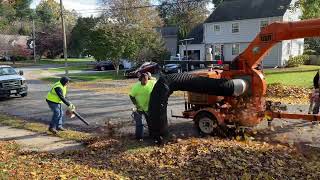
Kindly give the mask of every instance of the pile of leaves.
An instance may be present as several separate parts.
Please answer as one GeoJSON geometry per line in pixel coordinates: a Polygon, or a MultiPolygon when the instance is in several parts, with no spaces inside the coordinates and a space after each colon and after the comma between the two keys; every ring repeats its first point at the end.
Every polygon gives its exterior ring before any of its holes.
{"type": "Polygon", "coordinates": [[[279,83],[276,83],[268,85],[267,90],[267,96],[270,97],[276,97],[283,98],[287,97],[296,98],[308,98],[311,91],[309,88],[305,88],[292,86],[286,86],[279,83]]]}
{"type": "Polygon", "coordinates": [[[305,104],[309,102],[309,94],[311,93],[311,89],[307,88],[298,87],[292,86],[286,86],[279,83],[275,83],[273,84],[269,84],[267,88],[267,98],[271,100],[284,102],[292,104],[305,104]]]}
{"type": "Polygon", "coordinates": [[[121,179],[121,177],[110,171],[95,169],[83,164],[78,164],[69,159],[61,159],[53,154],[42,153],[24,152],[20,151],[18,145],[13,142],[6,142],[0,141],[0,179],[71,179],[75,179],[78,177],[84,177],[90,179],[121,179]]]}
{"type": "Polygon", "coordinates": [[[27,178],[63,179],[65,178],[69,179],[78,177],[95,179],[99,178],[118,179],[122,178],[143,179],[202,179],[213,177],[220,179],[248,179],[252,178],[265,179],[275,178],[280,179],[296,178],[301,179],[317,179],[320,175],[320,165],[319,156],[311,158],[306,158],[293,149],[282,145],[273,145],[261,142],[241,142],[234,140],[225,140],[212,138],[201,138],[177,139],[161,147],[156,147],[145,142],[136,143],[136,141],[125,138],[116,139],[106,138],[91,139],[86,142],[87,146],[86,150],[78,151],[66,152],[60,155],[29,153],[23,153],[19,152],[14,143],[0,143],[0,173],[0,177],[27,178]]]}

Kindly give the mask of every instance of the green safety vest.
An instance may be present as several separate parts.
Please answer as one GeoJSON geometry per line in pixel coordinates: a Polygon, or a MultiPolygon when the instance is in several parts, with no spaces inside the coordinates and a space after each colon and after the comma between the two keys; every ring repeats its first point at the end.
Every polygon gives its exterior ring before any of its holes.
{"type": "Polygon", "coordinates": [[[61,105],[62,101],[56,93],[56,91],[54,90],[56,87],[60,87],[62,89],[63,95],[65,98],[67,91],[67,87],[62,85],[60,81],[59,81],[55,83],[50,91],[48,92],[47,97],[46,99],[50,101],[56,103],[60,103],[61,105]]]}

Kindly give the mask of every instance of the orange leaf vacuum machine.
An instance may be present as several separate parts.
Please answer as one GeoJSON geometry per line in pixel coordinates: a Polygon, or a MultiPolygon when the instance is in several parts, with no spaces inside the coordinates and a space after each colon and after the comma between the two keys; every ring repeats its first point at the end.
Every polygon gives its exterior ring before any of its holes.
{"type": "Polygon", "coordinates": [[[211,134],[222,127],[237,127],[242,126],[249,127],[253,127],[259,124],[262,120],[266,119],[270,121],[275,118],[298,119],[303,119],[309,121],[320,121],[320,115],[300,114],[291,114],[283,111],[281,103],[276,103],[265,100],[267,86],[264,75],[260,66],[263,59],[268,53],[274,45],[284,40],[296,39],[300,38],[320,36],[320,19],[293,22],[276,22],[264,28],[249,45],[246,50],[234,59],[230,64],[226,65],[220,70],[207,70],[191,74],[184,73],[161,76],[155,86],[150,98],[148,124],[150,135],[156,138],[160,136],[164,136],[167,132],[168,123],[167,118],[167,104],[169,96],[175,91],[188,91],[188,99],[185,105],[185,110],[180,117],[184,118],[193,119],[196,125],[203,134],[211,134]]]}

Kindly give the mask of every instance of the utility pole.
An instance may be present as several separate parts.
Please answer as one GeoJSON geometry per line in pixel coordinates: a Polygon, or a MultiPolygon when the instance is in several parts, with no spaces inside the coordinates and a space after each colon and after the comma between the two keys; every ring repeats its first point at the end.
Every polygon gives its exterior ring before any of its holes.
{"type": "Polygon", "coordinates": [[[188,45],[188,41],[190,41],[194,40],[194,38],[191,38],[187,39],[183,39],[179,41],[183,43],[184,42],[185,42],[186,48],[186,56],[187,60],[186,58],[187,62],[187,73],[189,69],[189,62],[188,55],[188,51],[187,47],[188,45]]]}
{"type": "Polygon", "coordinates": [[[67,48],[66,36],[65,25],[64,19],[63,6],[62,0],[60,0],[60,4],[61,16],[62,25],[63,35],[63,49],[64,53],[65,65],[65,75],[68,76],[68,63],[67,48]]]}
{"type": "Polygon", "coordinates": [[[36,44],[35,29],[35,24],[34,19],[32,19],[33,31],[33,49],[34,63],[36,63],[36,44]]]}

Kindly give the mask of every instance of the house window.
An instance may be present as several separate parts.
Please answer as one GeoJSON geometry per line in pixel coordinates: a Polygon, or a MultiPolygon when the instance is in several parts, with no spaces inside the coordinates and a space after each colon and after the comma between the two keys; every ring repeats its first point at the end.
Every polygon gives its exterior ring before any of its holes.
{"type": "Polygon", "coordinates": [[[239,31],[239,23],[233,23],[232,26],[232,33],[238,33],[239,31]]]}
{"type": "Polygon", "coordinates": [[[214,55],[220,55],[221,53],[221,45],[219,44],[215,44],[214,47],[214,55]]]}
{"type": "Polygon", "coordinates": [[[298,55],[301,55],[302,53],[302,44],[299,44],[298,55]]]}
{"type": "Polygon", "coordinates": [[[218,24],[214,25],[214,32],[220,32],[220,25],[216,25],[218,24]]]}
{"type": "Polygon", "coordinates": [[[287,43],[287,55],[290,55],[291,53],[291,44],[289,43],[287,43]]]}
{"type": "Polygon", "coordinates": [[[260,24],[260,31],[264,29],[262,28],[266,28],[264,27],[268,26],[269,22],[267,21],[261,21],[260,24]]]}
{"type": "Polygon", "coordinates": [[[238,55],[240,52],[240,44],[233,44],[232,47],[232,55],[238,55]]]}

